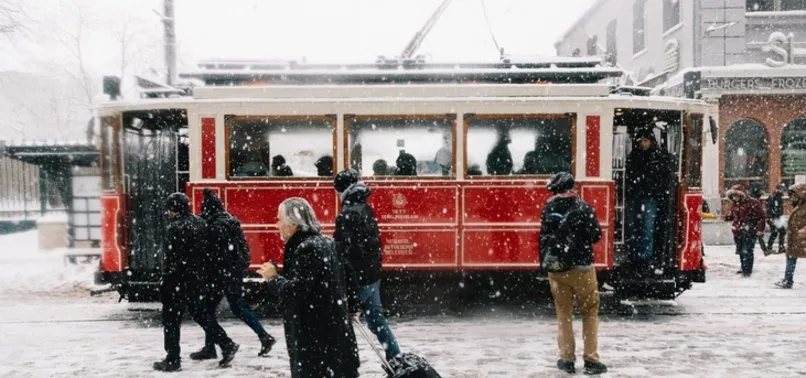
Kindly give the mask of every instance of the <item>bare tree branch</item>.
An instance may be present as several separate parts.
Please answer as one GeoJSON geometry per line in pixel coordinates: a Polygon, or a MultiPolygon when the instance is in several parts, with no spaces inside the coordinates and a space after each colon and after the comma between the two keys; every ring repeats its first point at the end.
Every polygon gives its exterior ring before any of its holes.
{"type": "Polygon", "coordinates": [[[0,0],[0,35],[8,36],[15,33],[24,32],[28,31],[26,24],[27,16],[21,4],[14,4],[9,0],[0,0]]]}

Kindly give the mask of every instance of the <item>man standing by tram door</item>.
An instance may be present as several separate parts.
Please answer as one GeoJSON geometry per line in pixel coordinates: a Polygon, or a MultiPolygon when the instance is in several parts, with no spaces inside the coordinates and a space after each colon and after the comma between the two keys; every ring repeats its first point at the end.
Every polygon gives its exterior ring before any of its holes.
{"type": "MultiPolygon", "coordinates": [[[[225,210],[220,200],[209,188],[205,188],[201,211],[202,218],[206,221],[209,253],[212,258],[211,264],[216,268],[211,280],[214,285],[218,286],[223,293],[210,300],[207,311],[215,313],[222,296],[226,298],[232,313],[248,325],[258,336],[261,343],[261,349],[257,356],[267,356],[276,341],[262,326],[256,316],[250,310],[243,299],[243,279],[250,262],[250,253],[239,221],[225,210]]],[[[205,333],[205,346],[200,350],[189,355],[194,360],[203,360],[217,358],[214,340],[211,334],[205,333]]]]}
{"type": "Polygon", "coordinates": [[[336,219],[336,229],[333,237],[338,254],[346,259],[348,280],[357,280],[360,304],[370,329],[384,347],[387,360],[391,359],[401,353],[398,343],[384,316],[380,296],[380,287],[382,260],[381,253],[381,240],[376,217],[367,200],[372,191],[359,179],[359,173],[353,169],[347,169],[338,173],[334,179],[334,187],[342,202],[342,208],[336,219]]]}
{"type": "Polygon", "coordinates": [[[625,178],[627,209],[626,217],[628,226],[629,248],[633,262],[644,269],[637,270],[654,271],[655,274],[662,274],[663,270],[656,267],[657,261],[655,253],[658,244],[657,231],[658,224],[664,224],[668,222],[659,221],[659,216],[668,216],[661,210],[665,209],[672,190],[672,160],[670,154],[659,146],[650,128],[641,128],[636,131],[636,146],[627,157],[625,178]]]}
{"type": "Polygon", "coordinates": [[[204,251],[208,250],[204,234],[205,224],[202,219],[191,214],[188,196],[181,193],[173,193],[167,198],[166,205],[169,224],[166,230],[163,271],[160,287],[162,303],[162,317],[164,336],[164,345],[167,355],[165,359],[154,363],[153,368],[160,371],[181,371],[180,342],[180,330],[183,313],[187,307],[196,321],[212,339],[216,344],[221,345],[223,356],[219,366],[226,367],[231,362],[239,346],[231,340],[215,318],[215,314],[205,310],[205,305],[215,294],[210,292],[213,288],[209,285],[209,266],[205,264],[204,251]]]}

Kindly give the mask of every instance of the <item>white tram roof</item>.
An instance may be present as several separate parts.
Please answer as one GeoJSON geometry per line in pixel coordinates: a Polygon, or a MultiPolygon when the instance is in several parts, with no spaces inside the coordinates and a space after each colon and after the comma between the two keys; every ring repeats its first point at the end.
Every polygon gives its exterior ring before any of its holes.
{"type": "Polygon", "coordinates": [[[524,101],[544,101],[548,98],[556,102],[615,99],[650,105],[657,101],[682,104],[692,102],[681,98],[635,96],[602,81],[621,76],[623,72],[615,68],[602,66],[599,58],[555,58],[540,61],[511,59],[493,63],[427,63],[415,60],[404,61],[379,59],[375,64],[313,64],[290,62],[222,61],[202,61],[197,71],[180,75],[180,77],[203,81],[203,86],[192,87],[186,96],[108,102],[99,106],[101,114],[123,110],[153,110],[201,106],[214,103],[299,102],[315,103],[320,102],[360,103],[397,102],[440,102],[460,99],[466,103],[476,101],[505,102],[517,99],[524,101]]]}

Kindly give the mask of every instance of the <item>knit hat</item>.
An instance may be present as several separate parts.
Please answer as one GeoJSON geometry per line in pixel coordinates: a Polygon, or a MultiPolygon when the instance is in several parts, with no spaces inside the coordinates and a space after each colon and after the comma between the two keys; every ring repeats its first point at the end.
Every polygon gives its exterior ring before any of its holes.
{"type": "Polygon", "coordinates": [[[173,212],[182,214],[186,214],[190,212],[190,208],[189,204],[190,202],[188,198],[185,194],[180,192],[176,192],[168,196],[166,200],[166,209],[173,212]]]}
{"type": "Polygon", "coordinates": [[[547,185],[547,189],[551,192],[557,194],[568,192],[574,188],[575,182],[573,175],[567,172],[560,172],[553,175],[547,185]]]}
{"type": "Polygon", "coordinates": [[[358,182],[359,177],[359,173],[354,169],[350,168],[341,171],[335,176],[334,181],[334,189],[339,193],[343,192],[350,186],[358,182]]]}

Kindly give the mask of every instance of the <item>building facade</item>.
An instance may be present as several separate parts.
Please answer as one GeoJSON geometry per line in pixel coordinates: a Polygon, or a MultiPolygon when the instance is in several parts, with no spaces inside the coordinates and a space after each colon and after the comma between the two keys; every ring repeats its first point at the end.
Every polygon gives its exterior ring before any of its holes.
{"type": "Polygon", "coordinates": [[[770,193],[779,182],[793,183],[798,175],[806,175],[806,0],[598,0],[555,44],[559,56],[598,56],[628,72],[621,84],[651,87],[656,94],[702,98],[719,106],[719,140],[713,156],[704,156],[704,177],[713,169],[714,182],[711,188],[704,187],[705,195],[715,201],[730,186],[740,183],[770,193]]]}

